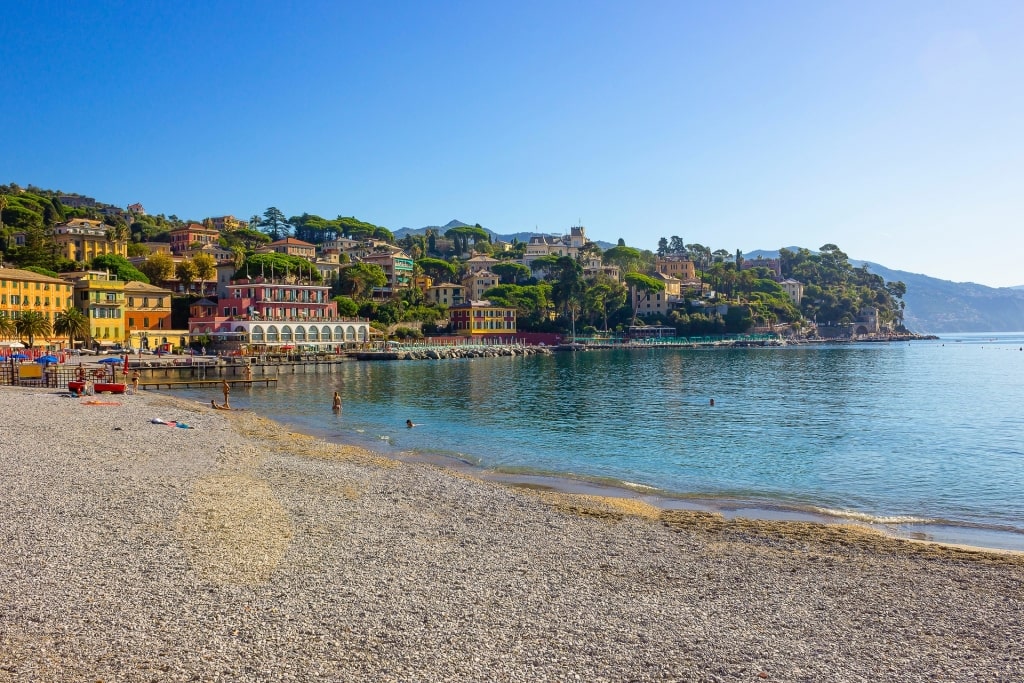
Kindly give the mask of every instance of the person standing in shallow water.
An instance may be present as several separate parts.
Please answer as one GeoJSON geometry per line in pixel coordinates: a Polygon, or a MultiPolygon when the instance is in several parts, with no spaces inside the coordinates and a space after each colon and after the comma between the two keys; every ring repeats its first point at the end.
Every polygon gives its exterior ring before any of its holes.
{"type": "Polygon", "coordinates": [[[335,391],[333,395],[332,410],[336,412],[340,411],[342,407],[342,401],[339,392],[335,391]]]}
{"type": "Polygon", "coordinates": [[[222,382],[222,390],[224,398],[224,402],[223,404],[225,408],[229,408],[230,406],[229,402],[230,386],[225,378],[222,382]]]}

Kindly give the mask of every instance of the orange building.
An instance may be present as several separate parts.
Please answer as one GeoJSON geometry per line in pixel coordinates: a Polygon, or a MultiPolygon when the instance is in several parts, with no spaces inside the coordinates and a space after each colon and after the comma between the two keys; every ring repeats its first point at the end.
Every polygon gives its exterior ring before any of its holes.
{"type": "Polygon", "coordinates": [[[194,245],[204,246],[210,244],[216,245],[219,241],[220,235],[219,231],[205,227],[197,223],[191,223],[185,226],[169,231],[171,251],[176,255],[187,254],[194,245]]]}
{"type": "Polygon", "coordinates": [[[145,330],[171,330],[171,291],[150,284],[134,281],[124,283],[126,327],[129,338],[135,332],[145,330]]]}

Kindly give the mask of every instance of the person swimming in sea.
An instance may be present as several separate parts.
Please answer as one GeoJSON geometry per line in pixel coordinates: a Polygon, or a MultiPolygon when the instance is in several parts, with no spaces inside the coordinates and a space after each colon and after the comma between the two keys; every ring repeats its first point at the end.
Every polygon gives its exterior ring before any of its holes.
{"type": "Polygon", "coordinates": [[[407,428],[412,428],[415,426],[417,426],[410,420],[412,419],[408,419],[407,418],[406,423],[407,428]]]}

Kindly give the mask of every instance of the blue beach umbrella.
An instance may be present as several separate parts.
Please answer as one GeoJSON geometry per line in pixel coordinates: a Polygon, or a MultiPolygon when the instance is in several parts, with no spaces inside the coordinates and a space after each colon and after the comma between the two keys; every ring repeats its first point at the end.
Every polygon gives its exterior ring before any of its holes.
{"type": "Polygon", "coordinates": [[[15,353],[10,356],[11,359],[22,360],[28,359],[29,358],[26,354],[20,353],[15,353]]]}
{"type": "Polygon", "coordinates": [[[43,364],[58,363],[59,359],[52,355],[45,355],[38,358],[33,362],[43,364]]]}
{"type": "Polygon", "coordinates": [[[120,363],[123,361],[117,357],[107,357],[97,362],[106,364],[115,363],[120,363]]]}

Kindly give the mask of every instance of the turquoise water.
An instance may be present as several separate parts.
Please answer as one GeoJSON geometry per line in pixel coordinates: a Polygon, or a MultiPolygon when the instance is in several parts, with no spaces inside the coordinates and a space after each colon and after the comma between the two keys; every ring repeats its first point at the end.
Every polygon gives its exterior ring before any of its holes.
{"type": "Polygon", "coordinates": [[[898,526],[909,532],[1000,547],[1024,548],[1024,351],[1024,335],[954,335],[932,342],[738,349],[599,351],[542,356],[448,361],[350,362],[330,374],[282,375],[277,388],[233,392],[232,403],[335,441],[362,444],[390,455],[456,458],[491,470],[566,475],[575,478],[621,482],[676,498],[729,501],[741,507],[814,511],[898,526]],[[331,394],[337,388],[345,404],[340,416],[330,412],[331,394]],[[419,426],[407,430],[407,418],[419,426]]]}

